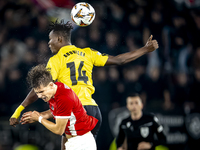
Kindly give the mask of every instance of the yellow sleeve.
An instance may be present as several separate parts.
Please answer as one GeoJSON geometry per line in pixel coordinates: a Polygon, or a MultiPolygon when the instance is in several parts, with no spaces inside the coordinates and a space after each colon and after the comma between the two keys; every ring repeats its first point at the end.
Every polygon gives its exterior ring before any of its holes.
{"type": "Polygon", "coordinates": [[[59,59],[56,55],[52,57],[51,57],[48,62],[46,68],[50,70],[53,80],[56,81],[58,79],[60,68],[60,64],[59,66],[60,62],[59,59]]]}
{"type": "Polygon", "coordinates": [[[94,66],[104,66],[106,63],[108,59],[108,55],[106,54],[102,54],[99,52],[95,50],[91,50],[91,55],[94,66]]]}

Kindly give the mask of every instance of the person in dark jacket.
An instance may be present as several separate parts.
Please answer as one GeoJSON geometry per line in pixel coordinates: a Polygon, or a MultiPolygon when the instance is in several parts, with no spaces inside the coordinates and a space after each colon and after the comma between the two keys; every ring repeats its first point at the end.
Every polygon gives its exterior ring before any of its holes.
{"type": "Polygon", "coordinates": [[[153,150],[158,145],[165,145],[166,141],[166,137],[163,131],[163,126],[159,124],[158,118],[154,115],[150,113],[143,113],[142,108],[143,110],[143,106],[142,101],[138,94],[133,93],[135,94],[130,94],[127,98],[127,107],[130,112],[130,116],[122,121],[119,128],[119,133],[116,139],[116,142],[118,150],[147,150],[153,150]],[[155,134],[157,135],[157,139],[155,139],[155,134]]]}

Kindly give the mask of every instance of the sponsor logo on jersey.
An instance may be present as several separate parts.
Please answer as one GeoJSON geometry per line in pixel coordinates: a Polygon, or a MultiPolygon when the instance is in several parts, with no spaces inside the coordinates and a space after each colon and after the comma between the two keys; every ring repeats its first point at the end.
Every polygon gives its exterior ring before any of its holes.
{"type": "Polygon", "coordinates": [[[140,130],[141,135],[144,139],[145,138],[149,135],[149,128],[147,127],[141,127],[140,130]]]}

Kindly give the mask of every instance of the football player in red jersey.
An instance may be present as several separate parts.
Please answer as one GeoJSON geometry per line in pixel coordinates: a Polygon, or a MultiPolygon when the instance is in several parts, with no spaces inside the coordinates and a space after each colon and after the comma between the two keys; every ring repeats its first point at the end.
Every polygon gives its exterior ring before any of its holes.
{"type": "Polygon", "coordinates": [[[87,114],[79,99],[72,89],[66,85],[60,82],[56,82],[54,83],[50,72],[46,69],[45,65],[38,65],[30,70],[28,74],[27,80],[34,91],[38,97],[42,99],[49,104],[49,110],[40,113],[36,111],[31,112],[31,111],[27,112],[23,114],[21,120],[22,124],[32,123],[37,121],[44,125],[47,129],[56,134],[61,135],[64,133],[68,140],[65,144],[65,149],[75,150],[79,149],[86,150],[96,150],[96,143],[94,137],[90,131],[95,127],[98,121],[97,119],[91,116],[87,115],[87,114]],[[53,117],[56,123],[46,120],[53,117]]]}

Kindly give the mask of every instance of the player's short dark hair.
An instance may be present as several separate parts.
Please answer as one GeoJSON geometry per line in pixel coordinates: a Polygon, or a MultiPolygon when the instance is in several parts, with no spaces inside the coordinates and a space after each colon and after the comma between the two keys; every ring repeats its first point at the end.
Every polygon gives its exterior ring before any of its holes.
{"type": "Polygon", "coordinates": [[[134,93],[130,93],[126,96],[129,97],[140,97],[138,93],[136,93],[132,92],[134,93]]]}
{"type": "Polygon", "coordinates": [[[49,30],[56,34],[60,36],[62,36],[66,39],[64,40],[70,41],[71,37],[71,31],[73,28],[72,24],[69,20],[66,24],[63,19],[62,19],[59,23],[57,19],[55,22],[51,22],[49,26],[49,30]]]}
{"type": "Polygon", "coordinates": [[[129,97],[139,97],[142,103],[142,99],[141,99],[139,94],[137,93],[131,92],[133,93],[129,93],[127,96],[127,100],[129,97]]]}
{"type": "Polygon", "coordinates": [[[38,65],[32,68],[28,73],[27,77],[27,81],[29,85],[31,88],[35,88],[35,89],[40,87],[42,84],[45,88],[50,82],[53,82],[51,74],[49,68],[48,70],[44,64],[39,64],[41,65],[38,65]]]}

